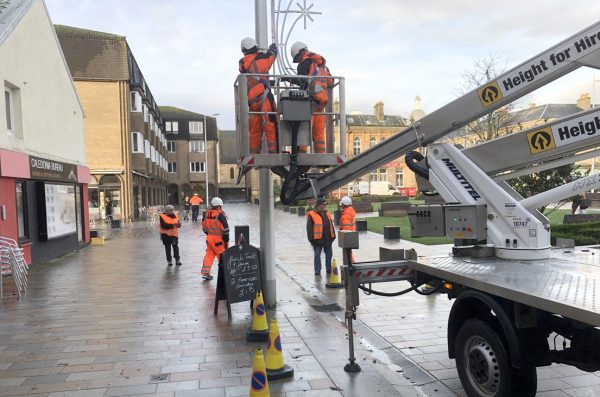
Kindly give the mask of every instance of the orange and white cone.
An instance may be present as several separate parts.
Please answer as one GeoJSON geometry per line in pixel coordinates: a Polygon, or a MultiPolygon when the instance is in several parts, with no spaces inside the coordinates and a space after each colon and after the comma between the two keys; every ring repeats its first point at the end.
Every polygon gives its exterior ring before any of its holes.
{"type": "Polygon", "coordinates": [[[266,355],[266,367],[267,375],[269,380],[278,380],[294,376],[294,369],[284,364],[281,341],[277,321],[272,318],[270,328],[268,345],[268,349],[266,355]]]}
{"type": "Polygon", "coordinates": [[[334,258],[332,262],[332,265],[331,272],[329,280],[326,284],[327,289],[328,288],[341,288],[345,286],[341,283],[340,269],[337,265],[337,262],[335,258],[334,258]]]}
{"type": "Polygon", "coordinates": [[[251,379],[249,397],[270,397],[270,393],[263,354],[262,349],[258,348],[255,352],[254,361],[253,359],[252,377],[251,379]]]}
{"type": "Polygon", "coordinates": [[[253,310],[252,327],[247,331],[246,338],[247,342],[267,342],[269,334],[268,331],[267,316],[266,309],[261,291],[258,291],[254,303],[253,310]]]}

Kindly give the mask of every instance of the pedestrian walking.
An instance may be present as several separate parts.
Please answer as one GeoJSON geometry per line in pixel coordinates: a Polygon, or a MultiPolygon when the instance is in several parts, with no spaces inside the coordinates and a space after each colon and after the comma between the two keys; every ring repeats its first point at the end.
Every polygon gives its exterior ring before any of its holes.
{"type": "Polygon", "coordinates": [[[214,197],[211,201],[211,208],[204,213],[202,221],[202,227],[206,235],[206,251],[203,262],[201,273],[203,280],[212,280],[213,276],[210,274],[211,268],[215,258],[220,259],[220,255],[228,248],[229,236],[229,228],[226,216],[222,210],[223,202],[219,197],[214,197]]]}
{"type": "Polygon", "coordinates": [[[318,198],[316,202],[316,206],[307,213],[307,237],[313,248],[314,252],[314,270],[316,276],[320,276],[322,264],[321,261],[321,253],[325,252],[325,265],[328,276],[331,272],[332,250],[332,244],[336,237],[332,216],[326,209],[326,200],[323,198],[318,198]]]}
{"type": "Polygon", "coordinates": [[[111,223],[113,216],[113,203],[109,195],[105,199],[105,222],[107,223],[111,223]]]}
{"type": "MultiPolygon", "coordinates": [[[[277,153],[276,131],[275,122],[277,117],[273,114],[265,114],[268,112],[275,112],[275,104],[274,97],[270,90],[269,81],[267,77],[259,76],[249,76],[247,84],[249,109],[253,112],[264,112],[261,114],[251,114],[249,117],[249,146],[250,153],[260,153],[261,149],[263,132],[265,133],[269,153],[277,153]]],[[[244,56],[239,62],[239,69],[240,73],[257,74],[268,74],[277,56],[277,47],[274,43],[270,45],[268,51],[264,52],[259,51],[257,42],[253,38],[247,37],[241,41],[241,49],[244,56]]]]}
{"type": "Polygon", "coordinates": [[[190,219],[190,211],[191,207],[190,203],[189,196],[185,196],[184,203],[184,216],[183,220],[185,221],[189,221],[190,219]]]}
{"type": "Polygon", "coordinates": [[[198,222],[198,218],[200,206],[203,202],[202,198],[199,197],[197,193],[194,193],[192,197],[190,198],[190,202],[192,213],[192,221],[194,222],[198,222]]]}
{"type": "Polygon", "coordinates": [[[176,266],[181,266],[178,244],[179,228],[181,228],[181,224],[179,218],[172,205],[166,205],[164,211],[160,215],[160,229],[161,239],[165,247],[166,258],[168,266],[172,266],[171,246],[173,252],[173,256],[176,262],[176,266]]]}

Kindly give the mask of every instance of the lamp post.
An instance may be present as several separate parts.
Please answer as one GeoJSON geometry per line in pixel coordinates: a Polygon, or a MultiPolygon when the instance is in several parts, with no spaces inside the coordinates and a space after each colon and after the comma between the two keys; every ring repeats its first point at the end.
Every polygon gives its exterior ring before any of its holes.
{"type": "MultiPolygon", "coordinates": [[[[206,115],[203,115],[204,142],[205,144],[205,185],[206,203],[207,209],[210,203],[209,198],[209,176],[208,169],[209,171],[208,163],[209,165],[208,156],[207,133],[206,115]]],[[[219,113],[215,113],[210,115],[209,117],[215,117],[220,115],[219,113]]]]}

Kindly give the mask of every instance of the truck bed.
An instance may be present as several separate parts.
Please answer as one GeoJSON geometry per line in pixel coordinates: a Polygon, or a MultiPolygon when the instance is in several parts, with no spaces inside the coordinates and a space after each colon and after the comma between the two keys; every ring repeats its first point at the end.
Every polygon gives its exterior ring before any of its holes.
{"type": "Polygon", "coordinates": [[[494,258],[442,257],[424,257],[408,263],[417,271],[517,302],[595,326],[600,328],[600,246],[569,249],[553,249],[550,259],[535,261],[517,261],[494,258]]]}

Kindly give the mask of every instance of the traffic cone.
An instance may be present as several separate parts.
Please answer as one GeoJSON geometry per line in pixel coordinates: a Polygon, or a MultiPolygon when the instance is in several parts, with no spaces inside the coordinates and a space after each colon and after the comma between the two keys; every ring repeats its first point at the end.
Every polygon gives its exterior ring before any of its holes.
{"type": "Polygon", "coordinates": [[[272,318],[270,328],[268,345],[268,349],[266,355],[266,368],[267,376],[270,381],[282,379],[294,376],[294,369],[284,364],[283,358],[281,341],[277,321],[272,318]]]}
{"type": "Polygon", "coordinates": [[[262,349],[258,348],[255,352],[253,363],[252,374],[249,397],[269,397],[270,395],[269,387],[268,383],[268,379],[265,368],[265,364],[263,356],[262,349]]]}
{"type": "Polygon", "coordinates": [[[326,283],[326,287],[329,288],[341,288],[345,286],[341,283],[340,270],[337,264],[335,257],[333,260],[329,282],[326,283]]]}
{"type": "Polygon", "coordinates": [[[246,338],[247,342],[266,342],[269,336],[266,312],[262,292],[258,290],[254,304],[253,310],[252,327],[247,331],[246,338]]]}

